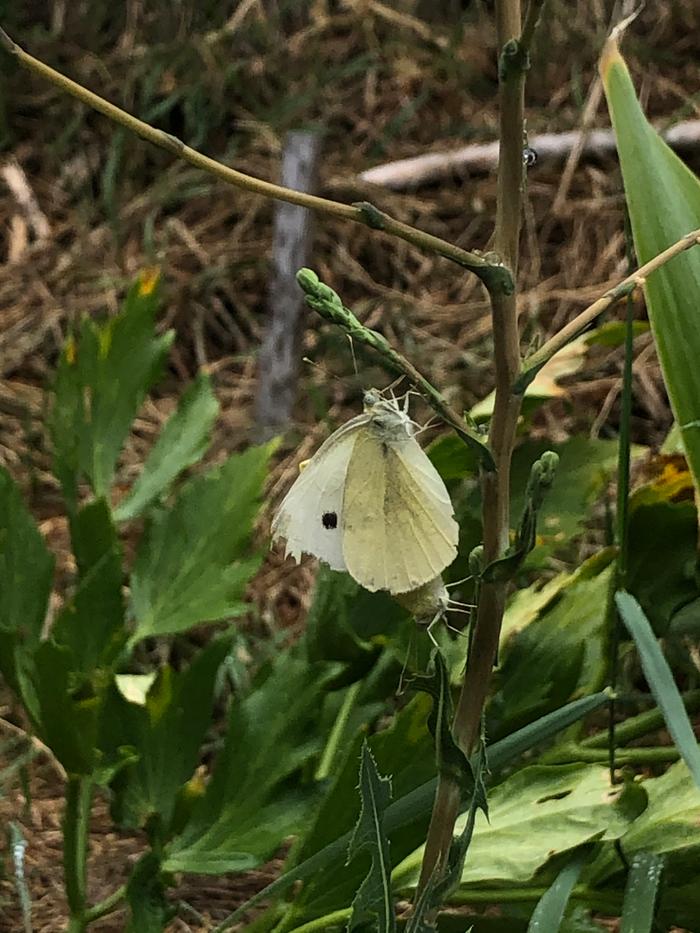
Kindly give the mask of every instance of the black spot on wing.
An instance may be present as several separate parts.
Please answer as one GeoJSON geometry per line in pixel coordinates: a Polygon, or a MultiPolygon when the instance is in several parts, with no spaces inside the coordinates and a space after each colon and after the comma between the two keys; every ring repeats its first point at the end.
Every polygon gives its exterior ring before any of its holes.
{"type": "Polygon", "coordinates": [[[321,519],[323,527],[328,530],[332,530],[337,528],[338,522],[337,513],[333,512],[324,512],[321,519]]]}

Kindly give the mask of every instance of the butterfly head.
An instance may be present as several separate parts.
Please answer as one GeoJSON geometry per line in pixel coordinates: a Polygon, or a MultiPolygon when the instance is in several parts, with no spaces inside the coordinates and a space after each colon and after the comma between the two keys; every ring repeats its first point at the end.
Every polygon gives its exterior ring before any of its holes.
{"type": "Polygon", "coordinates": [[[365,415],[369,416],[370,425],[384,438],[388,440],[412,435],[412,423],[407,413],[401,409],[396,399],[384,397],[378,389],[369,389],[364,393],[363,404],[365,415]]]}

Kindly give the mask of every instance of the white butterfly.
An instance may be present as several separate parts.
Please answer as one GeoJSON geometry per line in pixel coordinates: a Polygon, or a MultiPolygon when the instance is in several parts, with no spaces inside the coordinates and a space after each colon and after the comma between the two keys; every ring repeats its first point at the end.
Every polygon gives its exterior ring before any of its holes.
{"type": "Polygon", "coordinates": [[[385,399],[374,389],[364,395],[364,413],[350,420],[329,437],[308,463],[277,510],[272,523],[272,539],[286,538],[286,552],[298,560],[302,552],[314,555],[335,570],[346,571],[368,591],[386,590],[393,594],[409,592],[437,578],[456,556],[459,530],[448,493],[442,479],[414,437],[413,422],[394,399],[385,399]]]}

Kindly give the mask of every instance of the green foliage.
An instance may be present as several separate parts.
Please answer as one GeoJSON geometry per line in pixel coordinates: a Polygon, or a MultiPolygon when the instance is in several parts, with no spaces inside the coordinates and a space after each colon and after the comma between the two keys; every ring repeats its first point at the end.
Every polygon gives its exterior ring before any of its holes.
{"type": "Polygon", "coordinates": [[[654,924],[655,908],[663,867],[663,858],[652,853],[638,852],[632,860],[626,887],[620,929],[620,933],[651,933],[654,924]]]}
{"type": "Polygon", "coordinates": [[[560,929],[571,893],[580,876],[583,867],[591,852],[591,846],[584,845],[561,870],[554,881],[537,903],[530,920],[528,927],[528,933],[555,933],[560,929]]]}
{"type": "Polygon", "coordinates": [[[70,648],[75,669],[87,677],[99,667],[112,665],[126,640],[122,591],[122,555],[109,508],[104,499],[99,499],[83,507],[70,518],[71,541],[76,560],[78,575],[74,593],[61,610],[52,629],[52,636],[56,643],[70,648]]]}
{"type": "Polygon", "coordinates": [[[670,621],[678,609],[699,595],[695,574],[697,559],[697,535],[698,521],[696,508],[692,502],[658,502],[639,505],[631,511],[629,522],[629,551],[627,572],[625,582],[626,588],[636,597],[657,634],[662,636],[667,632],[670,621]]]}
{"type": "Polygon", "coordinates": [[[359,779],[360,813],[348,846],[348,863],[364,850],[368,851],[371,859],[371,866],[357,891],[352,903],[352,913],[347,929],[349,933],[369,923],[379,933],[393,933],[396,929],[396,924],[390,879],[391,865],[388,842],[384,827],[384,814],[391,800],[391,780],[380,776],[366,741],[362,747],[359,779]]]}
{"type": "Polygon", "coordinates": [[[644,672],[652,692],[662,712],[669,731],[695,780],[700,789],[700,749],[671,670],[661,650],[648,620],[636,600],[626,592],[618,592],[615,597],[618,610],[623,621],[633,638],[637,647],[644,672]]]}
{"type": "Polygon", "coordinates": [[[176,411],[166,423],[131,489],[114,511],[115,521],[125,521],[140,515],[146,508],[168,491],[174,479],[186,468],[199,461],[206,451],[209,443],[210,432],[218,413],[219,407],[207,376],[200,374],[182,396],[176,411]]]}
{"type": "Polygon", "coordinates": [[[131,288],[119,314],[100,325],[89,319],[84,320],[77,341],[71,338],[64,347],[57,373],[51,423],[51,431],[54,450],[54,470],[61,483],[69,508],[76,507],[78,486],[83,478],[88,481],[96,497],[108,496],[118,456],[136,414],[147,392],[159,376],[173,338],[172,331],[160,337],[155,335],[155,317],[157,306],[157,271],[151,271],[144,274],[131,288]]]}
{"type": "Polygon", "coordinates": [[[111,690],[101,720],[102,748],[108,760],[118,760],[120,748],[129,748],[137,758],[119,772],[112,784],[114,793],[112,811],[119,825],[131,828],[141,828],[147,825],[152,838],[161,841],[169,834],[178,797],[198,764],[200,748],[211,719],[216,673],[232,643],[229,635],[214,640],[198,654],[188,668],[177,674],[167,665],[161,668],[143,704],[128,702],[114,685],[111,690]]]}
{"type": "Polygon", "coordinates": [[[270,444],[230,456],[224,464],[189,480],[184,484],[171,508],[155,511],[139,544],[132,572],[132,611],[136,622],[131,643],[153,635],[171,635],[188,629],[199,623],[241,614],[245,609],[243,598],[246,586],[259,564],[259,559],[241,556],[250,553],[249,542],[268,461],[274,446],[270,444]]]}
{"type": "Polygon", "coordinates": [[[126,933],[160,933],[164,930],[167,917],[167,904],[165,898],[165,885],[162,878],[159,860],[154,852],[146,852],[135,865],[127,885],[126,897],[131,911],[126,933]]]}
{"type": "Polygon", "coordinates": [[[488,712],[489,732],[498,735],[531,721],[577,697],[592,693],[602,687],[605,671],[605,609],[612,570],[609,564],[610,555],[602,554],[582,566],[578,572],[547,588],[545,601],[536,585],[518,594],[515,619],[511,619],[507,611],[504,625],[506,640],[501,643],[501,664],[497,678],[498,688],[488,712]]]}
{"type": "MultiPolygon", "coordinates": [[[[613,41],[606,48],[601,63],[601,74],[615,133],[637,258],[643,264],[698,227],[700,212],[700,181],[667,145],[646,119],[637,99],[628,70],[613,41]]],[[[696,248],[684,252],[646,278],[644,287],[647,308],[666,385],[697,487],[700,476],[700,370],[696,364],[700,354],[700,330],[697,325],[700,305],[700,253],[696,248]]]]}
{"type": "Polygon", "coordinates": [[[322,736],[313,728],[326,685],[336,672],[334,668],[324,665],[312,666],[295,652],[283,652],[259,673],[257,682],[245,698],[232,701],[226,738],[204,796],[194,806],[192,816],[183,833],[168,846],[165,864],[168,870],[213,873],[240,871],[254,867],[270,856],[285,837],[300,830],[307,816],[312,799],[311,792],[293,780],[320,750],[322,736]]]}

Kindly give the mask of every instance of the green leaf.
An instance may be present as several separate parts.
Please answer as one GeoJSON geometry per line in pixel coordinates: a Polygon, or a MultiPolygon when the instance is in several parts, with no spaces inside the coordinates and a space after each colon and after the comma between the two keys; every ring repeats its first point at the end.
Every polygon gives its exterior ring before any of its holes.
{"type": "Polygon", "coordinates": [[[698,595],[698,587],[695,578],[697,555],[698,517],[693,502],[658,502],[650,505],[639,505],[631,511],[629,523],[629,548],[628,567],[625,582],[626,589],[637,599],[656,633],[662,635],[666,634],[671,619],[678,609],[698,595]]]}
{"type": "Polygon", "coordinates": [[[121,748],[129,748],[138,756],[135,762],[119,771],[113,782],[114,799],[113,812],[118,824],[130,828],[141,828],[149,821],[161,839],[168,834],[179,792],[192,775],[199,761],[200,749],[211,720],[216,674],[231,644],[231,636],[224,636],[212,642],[198,654],[190,666],[177,674],[168,665],[162,668],[147,695],[145,705],[127,701],[114,685],[106,703],[101,724],[102,748],[108,760],[117,760],[121,748]]]}
{"type": "Polygon", "coordinates": [[[582,868],[590,856],[592,850],[587,846],[583,846],[559,873],[555,880],[539,900],[531,917],[528,927],[528,933],[556,933],[560,929],[571,893],[580,876],[582,868]]]}
{"type": "Polygon", "coordinates": [[[68,647],[72,653],[76,670],[88,676],[100,665],[109,665],[117,656],[125,641],[121,551],[109,508],[103,498],[89,504],[70,518],[71,539],[78,569],[78,583],[72,598],[65,604],[58,616],[51,633],[56,643],[68,647]]]}
{"type": "MultiPolygon", "coordinates": [[[[52,751],[67,771],[73,774],[90,774],[96,762],[96,745],[101,697],[88,692],[83,696],[75,682],[76,663],[71,650],[47,640],[43,642],[33,655],[32,687],[36,698],[35,727],[39,736],[52,751]]],[[[26,707],[31,710],[32,706],[25,700],[26,707]]]]}
{"type": "Polygon", "coordinates": [[[172,507],[154,514],[138,548],[131,579],[133,613],[136,621],[132,642],[154,635],[173,634],[184,631],[202,622],[222,619],[245,612],[244,594],[247,583],[259,564],[259,559],[251,556],[250,538],[266,471],[267,462],[274,445],[270,444],[233,455],[222,465],[190,480],[184,485],[172,507]]]}
{"type": "Polygon", "coordinates": [[[361,676],[375,660],[378,650],[390,634],[401,626],[410,624],[410,616],[386,591],[371,593],[361,587],[346,573],[335,572],[322,565],[318,572],[312,605],[307,616],[304,637],[309,657],[313,661],[325,660],[342,661],[350,666],[350,673],[361,676]]]}
{"type": "Polygon", "coordinates": [[[168,847],[165,867],[172,871],[190,871],[211,874],[252,869],[269,857],[285,837],[299,832],[308,813],[310,795],[291,780],[318,752],[323,737],[315,729],[318,711],[328,680],[336,674],[335,666],[309,666],[307,659],[288,652],[277,657],[271,666],[261,671],[254,687],[245,699],[232,704],[225,744],[217,759],[205,796],[196,804],[191,819],[184,832],[168,847]]]}
{"type": "Polygon", "coordinates": [[[626,887],[620,929],[620,933],[651,933],[654,924],[655,908],[664,861],[662,857],[648,852],[638,852],[632,861],[626,887]]]}
{"type": "Polygon", "coordinates": [[[636,600],[629,594],[621,591],[616,594],[615,598],[618,610],[623,621],[635,641],[647,682],[663,714],[668,730],[694,778],[696,784],[700,789],[700,749],[671,670],[662,652],[647,618],[636,600]]]}
{"type": "Polygon", "coordinates": [[[54,470],[62,485],[69,507],[74,507],[77,500],[77,487],[82,477],[87,478],[96,497],[107,496],[112,482],[116,462],[133,420],[147,392],[158,378],[174,335],[171,331],[160,337],[155,334],[157,295],[155,273],[146,273],[132,286],[118,314],[102,325],[89,319],[83,320],[79,341],[69,339],[64,347],[58,367],[50,426],[54,450],[54,470]]]}
{"type": "Polygon", "coordinates": [[[135,865],[127,884],[126,896],[130,909],[130,917],[126,933],[161,933],[165,929],[168,909],[165,893],[165,885],[162,878],[160,862],[158,856],[153,852],[146,852],[135,865]]]}
{"type": "Polygon", "coordinates": [[[134,518],[156,499],[166,494],[173,480],[186,468],[197,462],[204,454],[208,446],[211,429],[216,419],[220,407],[212,391],[210,379],[201,373],[183,395],[176,411],[170,418],[161,432],[143,467],[142,471],[129,492],[116,508],[114,514],[115,520],[120,522],[134,518]]]}
{"type": "MultiPolygon", "coordinates": [[[[315,851],[298,864],[255,895],[226,919],[226,925],[231,924],[243,916],[257,903],[283,894],[299,881],[306,882],[299,897],[277,933],[292,929],[310,916],[322,916],[343,904],[348,904],[352,895],[342,898],[343,874],[349,872],[342,865],[350,836],[349,830],[334,838],[334,826],[328,819],[324,837],[332,839],[322,849],[315,851]],[[312,899],[308,893],[316,884],[317,891],[315,909],[312,914],[308,904],[312,899]],[[337,879],[334,891],[329,893],[328,877],[337,879]],[[307,904],[307,912],[300,914],[301,903],[307,904]]],[[[425,836],[435,793],[436,779],[429,780],[407,791],[398,791],[399,778],[394,772],[394,788],[397,798],[388,808],[385,817],[385,831],[389,834],[396,861],[412,850],[425,836]]],[[[574,702],[488,748],[489,767],[493,773],[498,771],[536,745],[544,742],[609,701],[606,692],[574,702]]],[[[389,730],[370,738],[370,744],[385,735],[391,738],[396,735],[398,749],[404,748],[402,757],[397,759],[395,752],[388,756],[389,760],[402,763],[406,780],[410,780],[414,767],[414,758],[407,744],[402,745],[404,735],[415,742],[416,735],[426,736],[424,725],[418,730],[418,720],[412,719],[405,730],[389,730]]],[[[344,814],[347,808],[340,805],[345,798],[337,798],[340,804],[335,807],[335,799],[329,797],[328,814],[344,814]]],[[[373,754],[379,761],[379,749],[373,744],[373,754]]],[[[300,854],[302,858],[309,851],[305,847],[300,854]]],[[[417,698],[412,703],[417,704],[422,698],[417,698]]]]}
{"type": "Polygon", "coordinates": [[[384,814],[391,800],[391,779],[380,777],[368,746],[365,742],[362,747],[359,786],[361,804],[360,813],[348,847],[348,862],[364,850],[370,851],[371,866],[357,892],[352,904],[352,914],[347,928],[349,933],[364,924],[369,923],[380,933],[392,933],[396,928],[395,915],[390,881],[391,867],[388,841],[383,828],[384,814]]]}
{"type": "MultiPolygon", "coordinates": [[[[618,791],[609,787],[606,769],[596,765],[585,767],[578,765],[560,766],[531,766],[518,771],[489,793],[489,819],[478,817],[462,876],[462,886],[492,884],[517,885],[527,883],[554,857],[601,838],[615,839],[622,835],[629,825],[629,818],[617,804],[618,791]]],[[[423,854],[423,846],[396,867],[393,877],[395,889],[412,888],[416,883],[423,854]]],[[[464,813],[457,821],[456,830],[461,831],[468,820],[464,813]]]]}
{"type": "MultiPolygon", "coordinates": [[[[663,856],[665,863],[664,875],[665,889],[670,891],[672,886],[684,886],[690,878],[695,879],[700,869],[700,793],[684,762],[680,761],[673,765],[661,777],[644,780],[643,785],[648,797],[648,804],[645,810],[636,817],[620,840],[622,850],[628,862],[637,854],[643,852],[663,856]]],[[[624,871],[625,867],[615,851],[605,850],[597,859],[590,871],[590,882],[597,885],[614,877],[624,871]]],[[[700,906],[700,898],[695,900],[700,906]]]]}
{"type": "MultiPolygon", "coordinates": [[[[305,866],[318,853],[328,853],[335,868],[321,873],[312,873],[286,917],[283,929],[290,929],[308,920],[322,916],[350,904],[365,872],[365,864],[362,859],[343,867],[344,859],[355,818],[357,794],[357,762],[365,733],[363,728],[351,745],[343,767],[330,787],[305,838],[294,855],[295,861],[305,866]]],[[[393,857],[400,859],[413,850],[427,829],[435,781],[425,784],[435,773],[435,758],[432,741],[425,724],[431,702],[426,695],[418,695],[396,715],[391,726],[372,735],[367,741],[379,769],[391,773],[394,795],[405,798],[422,786],[426,792],[425,800],[415,806],[408,801],[401,817],[390,826],[393,857]]],[[[387,811],[389,821],[396,811],[397,801],[387,811]]]]}
{"type": "Polygon", "coordinates": [[[52,585],[54,562],[32,517],[24,504],[19,490],[6,470],[0,466],[0,594],[0,630],[17,633],[20,644],[28,650],[38,644],[42,632],[52,585]]]}
{"type": "MultiPolygon", "coordinates": [[[[512,637],[501,646],[501,665],[497,675],[497,691],[487,711],[488,734],[498,736],[524,725],[578,697],[599,690],[605,677],[605,612],[612,570],[609,554],[592,560],[569,579],[568,585],[559,588],[551,595],[559,597],[541,608],[535,618],[518,631],[506,621],[512,637]]],[[[523,605],[521,596],[519,607],[521,613],[523,605]]]]}
{"type": "MultiPolygon", "coordinates": [[[[637,99],[629,73],[614,41],[610,39],[604,48],[600,69],[616,138],[635,247],[639,262],[643,264],[698,227],[700,212],[700,181],[666,144],[646,119],[637,99]]],[[[700,368],[697,364],[700,354],[700,250],[696,247],[681,254],[647,277],[644,288],[648,312],[671,405],[682,432],[688,459],[698,488],[700,473],[700,368]]]]}
{"type": "MultiPolygon", "coordinates": [[[[587,345],[599,345],[612,348],[622,346],[625,342],[625,335],[626,323],[622,321],[611,321],[605,322],[592,330],[585,332],[584,339],[587,345]]],[[[634,320],[632,324],[633,337],[649,332],[649,325],[647,321],[634,320]]]]}

